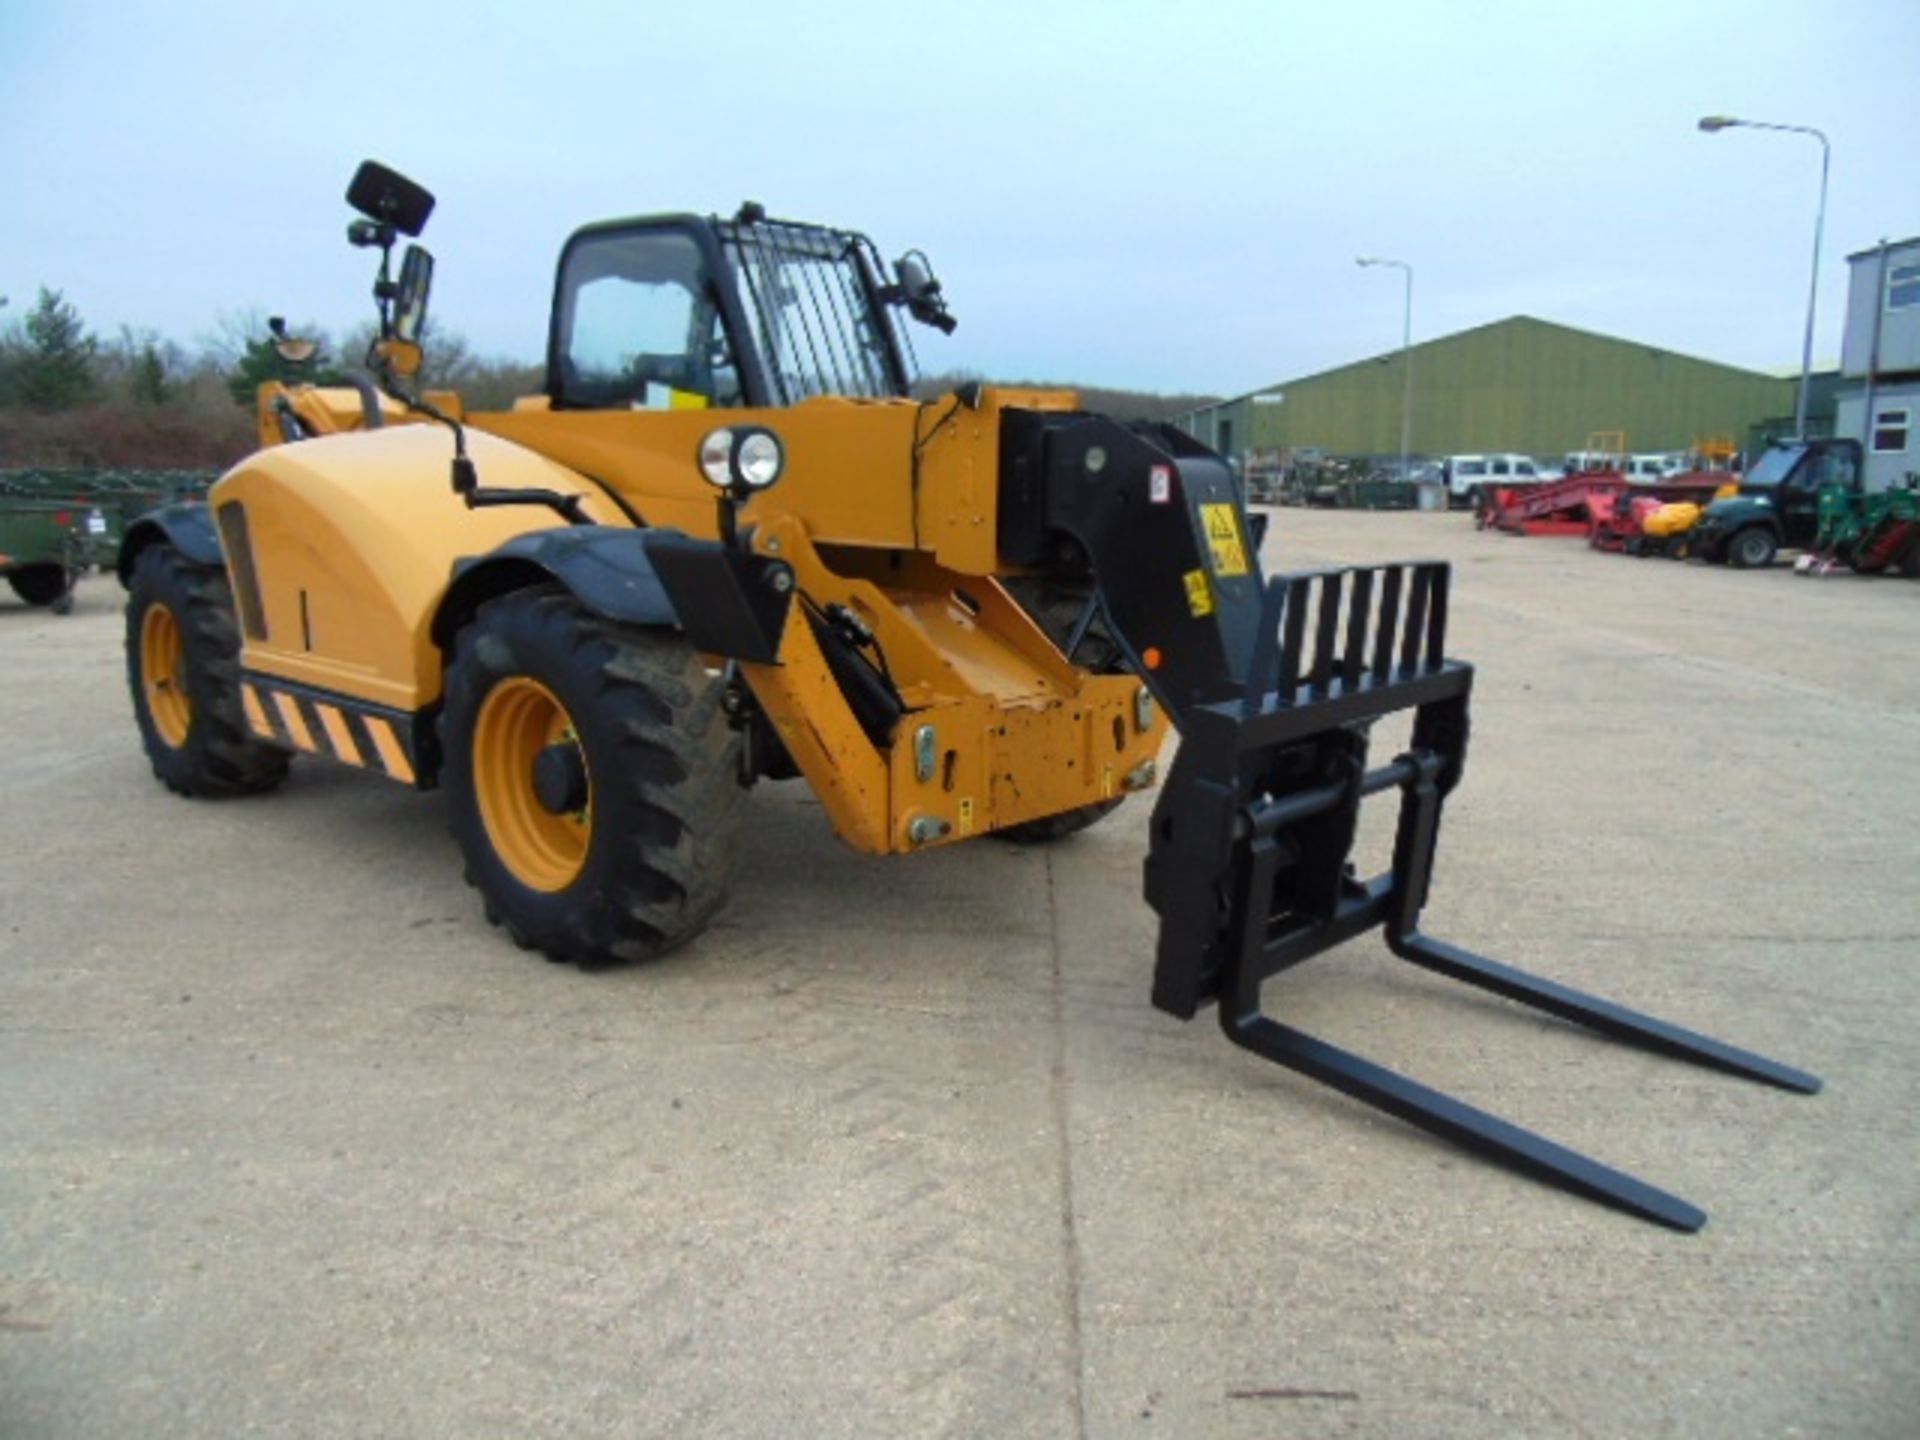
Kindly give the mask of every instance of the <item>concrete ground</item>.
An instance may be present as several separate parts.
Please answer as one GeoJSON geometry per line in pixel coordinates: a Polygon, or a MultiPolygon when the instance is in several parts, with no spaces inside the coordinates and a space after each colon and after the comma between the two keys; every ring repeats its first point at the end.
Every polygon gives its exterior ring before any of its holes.
{"type": "Polygon", "coordinates": [[[1473,758],[1444,833],[1432,931],[1819,1072],[1828,1090],[1803,1099],[1638,1052],[1397,964],[1369,940],[1276,981],[1270,1011],[1681,1193],[1712,1213],[1700,1236],[1667,1233],[1480,1162],[1150,1009],[1151,917],[1139,897],[1145,805],[1049,851],[980,843],[893,862],[848,853],[798,786],[758,789],[731,909],[700,943],[656,966],[587,976],[523,955],[485,925],[444,835],[440,801],[310,761],[271,799],[191,805],[149,777],[123,697],[117,589],[90,580],[69,620],[0,602],[0,782],[9,824],[0,874],[0,1436],[476,1436],[591,1433],[686,1437],[1912,1436],[1920,1410],[1920,664],[1920,583],[1728,572],[1475,533],[1465,517],[1278,512],[1270,564],[1442,555],[1457,562],[1453,650],[1478,662],[1473,758]]]}

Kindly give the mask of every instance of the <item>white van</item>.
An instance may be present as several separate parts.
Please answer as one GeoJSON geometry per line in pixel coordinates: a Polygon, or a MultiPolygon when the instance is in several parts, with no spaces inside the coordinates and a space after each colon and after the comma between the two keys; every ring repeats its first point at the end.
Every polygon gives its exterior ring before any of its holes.
{"type": "Polygon", "coordinates": [[[1450,496],[1455,501],[1468,501],[1483,486],[1507,486],[1533,484],[1561,477],[1541,467],[1529,455],[1509,454],[1447,456],[1442,463],[1450,496]]]}
{"type": "Polygon", "coordinates": [[[1566,472],[1570,474],[1601,472],[1622,474],[1633,483],[1648,484],[1658,482],[1690,468],[1688,457],[1683,453],[1669,452],[1638,453],[1624,456],[1615,453],[1584,451],[1569,453],[1565,458],[1566,472]]]}
{"type": "Polygon", "coordinates": [[[1645,484],[1656,483],[1688,470],[1688,458],[1683,454],[1668,452],[1634,454],[1628,457],[1624,466],[1624,473],[1630,482],[1645,484]]]}

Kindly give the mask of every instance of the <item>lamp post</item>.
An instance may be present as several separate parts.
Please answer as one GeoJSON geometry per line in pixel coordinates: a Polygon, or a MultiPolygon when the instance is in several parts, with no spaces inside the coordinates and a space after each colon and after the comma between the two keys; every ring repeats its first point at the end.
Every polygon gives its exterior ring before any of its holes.
{"type": "Polygon", "coordinates": [[[1377,267],[1397,268],[1405,273],[1405,297],[1403,317],[1403,364],[1405,373],[1400,449],[1400,480],[1405,483],[1410,477],[1409,464],[1413,386],[1413,377],[1410,347],[1413,270],[1408,263],[1392,259],[1362,256],[1356,258],[1356,264],[1362,268],[1377,267]]]}
{"type": "Polygon", "coordinates": [[[1797,401],[1795,422],[1796,438],[1806,438],[1810,389],[1811,353],[1815,323],[1819,262],[1826,205],[1830,159],[1830,145],[1824,133],[1813,127],[1758,121],[1718,115],[1702,117],[1698,122],[1698,129],[1710,134],[1731,128],[1748,128],[1808,135],[1818,140],[1822,149],[1820,188],[1814,233],[1812,267],[1804,332],[1801,376],[1797,401]]]}

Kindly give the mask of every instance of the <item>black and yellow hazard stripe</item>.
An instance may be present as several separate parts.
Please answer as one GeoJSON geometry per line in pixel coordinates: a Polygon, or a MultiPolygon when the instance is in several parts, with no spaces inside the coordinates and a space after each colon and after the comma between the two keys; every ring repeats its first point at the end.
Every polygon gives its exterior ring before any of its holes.
{"type": "Polygon", "coordinates": [[[354,766],[373,770],[409,786],[419,785],[414,716],[249,672],[242,678],[242,702],[248,725],[255,734],[290,750],[330,757],[354,766]]]}

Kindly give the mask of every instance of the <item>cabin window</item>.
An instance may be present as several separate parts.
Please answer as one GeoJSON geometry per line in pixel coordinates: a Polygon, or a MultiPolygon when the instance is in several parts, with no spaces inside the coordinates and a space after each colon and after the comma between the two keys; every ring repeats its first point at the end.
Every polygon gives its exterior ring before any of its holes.
{"type": "Polygon", "coordinates": [[[1887,310],[1896,310],[1920,306],[1920,264],[1895,265],[1889,269],[1887,281],[1887,310]]]}

